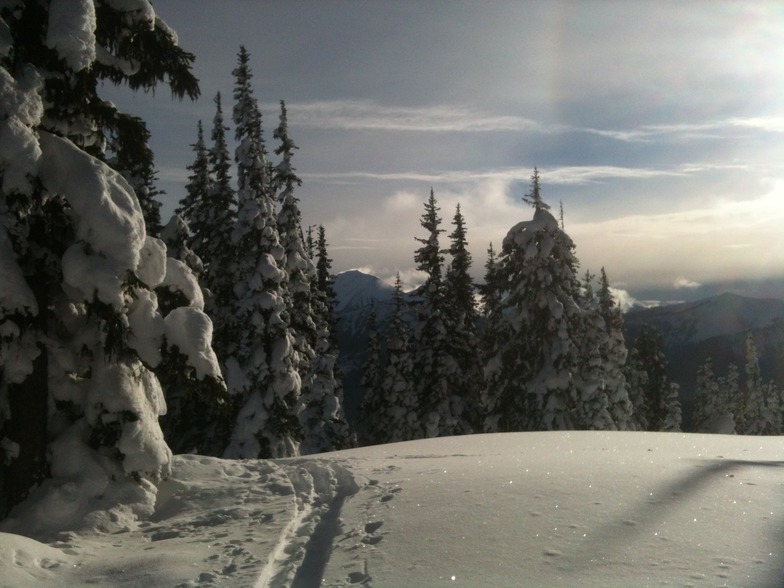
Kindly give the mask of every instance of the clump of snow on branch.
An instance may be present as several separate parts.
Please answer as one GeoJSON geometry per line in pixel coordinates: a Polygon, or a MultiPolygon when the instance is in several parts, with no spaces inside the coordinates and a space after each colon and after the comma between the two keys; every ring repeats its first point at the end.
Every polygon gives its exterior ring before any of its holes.
{"type": "Polygon", "coordinates": [[[169,346],[176,346],[187,358],[188,364],[195,368],[198,378],[212,377],[220,379],[221,373],[217,358],[211,346],[212,336],[212,323],[209,317],[198,309],[193,307],[180,307],[171,311],[164,320],[165,330],[165,336],[169,346]]]}
{"type": "Polygon", "coordinates": [[[89,243],[92,249],[117,262],[120,270],[135,270],[139,263],[140,252],[145,240],[145,226],[141,208],[132,188],[120,174],[78,148],[72,142],[42,131],[39,138],[43,156],[40,165],[39,175],[47,190],[64,196],[73,209],[77,239],[89,243]]]}
{"type": "Polygon", "coordinates": [[[123,456],[122,463],[126,473],[142,473],[154,479],[167,478],[170,473],[171,452],[163,439],[163,434],[158,424],[158,417],[166,412],[163,393],[156,377],[139,363],[99,363],[91,378],[86,415],[88,422],[105,425],[112,422],[121,423],[122,431],[117,446],[123,456]],[[133,414],[134,418],[122,423],[123,414],[133,414]],[[96,412],[95,407],[101,407],[101,412],[96,412]]]}
{"type": "Polygon", "coordinates": [[[46,42],[48,47],[55,50],[73,71],[80,71],[88,67],[95,61],[96,51],[95,35],[96,25],[95,7],[93,0],[52,0],[49,7],[49,23],[46,42]]]}

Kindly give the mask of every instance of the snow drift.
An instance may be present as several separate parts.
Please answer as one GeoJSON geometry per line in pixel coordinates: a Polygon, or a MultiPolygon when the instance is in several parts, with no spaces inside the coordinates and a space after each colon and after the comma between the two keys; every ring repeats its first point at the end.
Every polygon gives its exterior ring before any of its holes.
{"type": "Polygon", "coordinates": [[[154,512],[136,519],[119,509],[97,511],[65,532],[36,519],[29,503],[1,525],[0,556],[5,586],[296,586],[650,586],[669,584],[684,586],[780,586],[784,577],[784,439],[777,437],[716,436],[663,433],[555,432],[483,435],[434,439],[358,449],[305,458],[235,461],[189,455],[175,457],[172,477],[159,486],[154,512]],[[36,527],[33,538],[19,536],[36,527]]]}

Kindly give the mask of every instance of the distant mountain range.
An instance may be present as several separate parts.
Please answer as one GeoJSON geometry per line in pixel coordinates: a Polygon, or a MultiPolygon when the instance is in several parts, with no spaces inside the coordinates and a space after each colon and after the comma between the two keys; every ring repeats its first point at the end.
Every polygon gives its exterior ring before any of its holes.
{"type": "Polygon", "coordinates": [[[728,365],[733,362],[739,367],[742,379],[745,362],[745,341],[749,332],[754,336],[763,378],[773,380],[779,388],[784,388],[784,301],[773,298],[758,299],[729,293],[719,295],[693,302],[676,304],[628,312],[624,318],[627,346],[631,346],[642,326],[648,324],[662,331],[671,378],[681,386],[681,399],[684,410],[684,420],[688,421],[691,411],[691,402],[696,386],[697,369],[709,357],[713,358],[714,370],[721,375],[725,374],[728,365]]]}
{"type": "MultiPolygon", "coordinates": [[[[631,346],[643,324],[652,325],[662,331],[672,379],[680,385],[685,422],[688,423],[697,370],[707,356],[712,356],[717,373],[722,374],[732,361],[742,369],[745,359],[745,340],[748,333],[754,334],[764,378],[773,379],[779,387],[784,387],[784,300],[771,298],[761,299],[725,293],[698,301],[629,311],[625,316],[625,334],[627,346],[631,346]]],[[[341,353],[347,419],[354,424],[358,424],[362,392],[360,381],[366,356],[367,322],[372,307],[376,308],[382,338],[394,310],[394,287],[374,276],[355,270],[336,275],[335,280],[339,325],[337,335],[341,353]]],[[[413,323],[416,319],[412,311],[408,318],[413,323]]],[[[409,301],[416,300],[412,294],[406,294],[409,301]]]]}

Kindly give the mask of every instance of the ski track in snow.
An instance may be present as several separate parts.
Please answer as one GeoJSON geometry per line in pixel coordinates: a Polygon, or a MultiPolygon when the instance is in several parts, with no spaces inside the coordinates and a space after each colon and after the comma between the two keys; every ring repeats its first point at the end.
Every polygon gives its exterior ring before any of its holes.
{"type": "MultiPolygon", "coordinates": [[[[359,489],[350,471],[333,460],[306,459],[227,461],[195,455],[176,456],[174,477],[160,485],[155,512],[135,529],[123,529],[106,535],[89,537],[76,533],[61,533],[58,540],[50,544],[53,552],[63,554],[56,566],[73,574],[74,583],[103,587],[172,586],[179,588],[207,588],[217,586],[252,586],[256,588],[306,588],[323,585],[322,578],[335,540],[342,530],[340,512],[345,501],[359,489]],[[69,555],[76,560],[89,559],[89,576],[86,580],[76,563],[70,571],[69,555]],[[218,466],[226,485],[210,477],[218,466]],[[180,547],[189,544],[187,553],[180,547]]],[[[49,565],[48,559],[38,567],[49,565]]]]}
{"type": "Polygon", "coordinates": [[[311,586],[321,586],[321,577],[329,557],[335,535],[340,531],[339,514],[345,499],[355,493],[358,488],[351,474],[342,465],[316,461],[291,462],[284,466],[296,497],[290,521],[282,530],[266,564],[262,570],[255,584],[256,588],[290,585],[294,588],[307,588],[311,586]]]}

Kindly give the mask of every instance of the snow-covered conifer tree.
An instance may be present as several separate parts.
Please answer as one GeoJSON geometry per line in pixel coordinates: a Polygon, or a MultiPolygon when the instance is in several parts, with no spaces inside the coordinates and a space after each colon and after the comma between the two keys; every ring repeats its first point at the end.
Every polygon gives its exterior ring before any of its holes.
{"type": "Polygon", "coordinates": [[[772,382],[763,381],[754,337],[751,333],[746,336],[745,349],[745,390],[741,400],[738,418],[738,433],[749,435],[776,435],[781,434],[782,422],[782,413],[781,394],[772,382]]]}
{"type": "MultiPolygon", "coordinates": [[[[161,419],[161,425],[167,442],[175,453],[196,453],[204,455],[220,456],[229,440],[231,412],[224,380],[194,378],[194,370],[188,364],[184,355],[176,347],[164,347],[162,363],[156,371],[162,386],[167,404],[167,412],[161,419]]],[[[166,261],[166,275],[163,282],[155,289],[161,311],[165,314],[181,306],[190,306],[203,311],[205,299],[197,278],[203,267],[199,257],[188,247],[189,235],[187,224],[181,216],[174,214],[160,234],[170,256],[166,261]]]]}
{"type": "Polygon", "coordinates": [[[290,329],[294,338],[295,366],[302,380],[299,416],[303,431],[303,452],[314,453],[345,447],[351,443],[349,428],[343,416],[340,388],[335,378],[337,359],[336,349],[332,346],[326,307],[321,308],[316,285],[318,280],[316,267],[306,249],[301,223],[301,214],[294,188],[302,184],[292,165],[293,152],[297,147],[289,135],[286,105],[281,100],[281,115],[274,136],[280,143],[275,153],[282,158],[274,170],[273,180],[281,206],[278,216],[278,227],[284,252],[284,268],[288,275],[290,329]]]}
{"type": "Polygon", "coordinates": [[[735,362],[731,362],[727,368],[727,375],[719,378],[719,385],[722,401],[726,412],[732,415],[732,429],[727,433],[738,433],[738,423],[742,417],[742,401],[740,387],[740,374],[738,366],[735,362]]]}
{"type": "Polygon", "coordinates": [[[383,443],[387,440],[385,395],[382,388],[383,380],[383,369],[377,319],[377,312],[373,304],[368,317],[367,328],[368,332],[367,349],[367,355],[363,368],[361,383],[363,390],[363,399],[361,409],[362,418],[360,431],[362,445],[374,445],[383,443]]]}
{"type": "Polygon", "coordinates": [[[560,227],[541,197],[538,170],[534,169],[532,188],[523,200],[534,207],[533,220],[520,222],[511,228],[504,240],[498,263],[496,280],[502,289],[500,322],[504,323],[498,337],[499,348],[488,364],[488,393],[496,396],[487,400],[492,411],[487,420],[502,430],[546,430],[574,428],[580,426],[575,417],[580,398],[579,353],[575,337],[579,335],[581,315],[577,300],[580,284],[576,277],[577,261],[572,240],[560,227]]]}
{"type": "Polygon", "coordinates": [[[134,190],[140,203],[146,223],[147,234],[158,237],[162,228],[160,211],[161,203],[158,197],[163,193],[156,188],[157,173],[154,166],[154,157],[149,145],[150,134],[144,122],[134,117],[130,118],[126,115],[117,115],[117,123],[122,126],[124,132],[112,132],[108,133],[106,149],[107,153],[107,162],[115,169],[121,172],[134,190]]]}
{"type": "Polygon", "coordinates": [[[609,412],[609,402],[606,389],[605,364],[602,352],[606,347],[609,337],[606,324],[602,315],[598,299],[594,292],[592,282],[594,275],[586,271],[584,281],[584,288],[581,300],[582,317],[576,339],[580,357],[580,377],[582,384],[579,391],[579,397],[575,412],[574,424],[577,428],[589,430],[609,430],[617,428],[609,412]]]}
{"type": "Polygon", "coordinates": [[[303,386],[303,407],[300,416],[304,435],[302,447],[302,453],[315,453],[342,449],[356,445],[356,439],[344,416],[342,376],[338,363],[339,353],[335,331],[337,320],[334,310],[335,296],[331,272],[331,260],[328,255],[325,228],[321,224],[318,229],[318,240],[316,248],[316,279],[311,282],[313,317],[316,328],[315,357],[311,360],[307,380],[307,386],[303,386]]]}
{"type": "Polygon", "coordinates": [[[458,422],[449,434],[464,434],[483,431],[483,421],[480,405],[480,394],[484,387],[483,364],[481,356],[478,352],[480,345],[477,329],[477,321],[478,317],[473,280],[469,273],[472,261],[468,246],[465,222],[458,203],[453,220],[454,230],[449,236],[451,261],[447,269],[445,280],[445,314],[448,331],[446,341],[446,354],[449,359],[447,365],[447,384],[450,400],[450,412],[458,422]]]}
{"type": "Polygon", "coordinates": [[[152,481],[169,475],[171,454],[157,421],[166,408],[159,381],[152,371],[161,364],[163,350],[178,348],[196,378],[221,378],[210,344],[210,318],[191,304],[162,313],[154,290],[167,280],[166,248],[161,241],[146,235],[143,211],[130,183],[108,165],[104,148],[145,150],[131,141],[142,136],[139,120],[120,113],[97,95],[99,79],[146,90],[165,80],[176,96],[198,96],[198,85],[189,68],[193,57],[177,47],[175,34],[156,16],[149,2],[111,3],[51,1],[0,8],[8,42],[0,47],[0,74],[3,146],[0,150],[2,177],[0,208],[0,301],[0,434],[4,456],[0,485],[0,511],[4,514],[47,475],[80,495],[86,509],[96,493],[126,477],[139,481],[142,495],[152,481]],[[124,124],[136,125],[132,133],[124,124]]]}
{"type": "Polygon", "coordinates": [[[207,252],[210,227],[210,197],[213,183],[210,168],[207,148],[205,142],[202,121],[197,122],[197,138],[195,143],[191,145],[194,152],[194,161],[186,168],[191,171],[186,187],[186,196],[180,200],[179,205],[175,212],[182,217],[189,230],[187,245],[193,251],[207,252]]]}
{"type": "Polygon", "coordinates": [[[281,101],[280,123],[273,136],[281,142],[275,153],[281,156],[281,160],[274,170],[273,184],[279,192],[277,197],[281,204],[277,222],[282,246],[284,250],[284,262],[283,269],[288,273],[288,279],[290,327],[295,338],[295,347],[298,359],[297,369],[303,377],[309,371],[309,364],[315,355],[316,325],[314,319],[312,286],[316,279],[316,266],[306,251],[301,224],[301,214],[294,188],[302,184],[291,163],[296,146],[288,134],[287,112],[283,101],[281,101]]]}
{"type": "Polygon", "coordinates": [[[231,163],[226,138],[228,128],[225,124],[220,94],[215,97],[216,112],[211,133],[212,146],[208,151],[211,182],[207,205],[201,209],[206,212],[208,232],[201,234],[203,238],[200,242],[194,241],[192,247],[202,260],[205,268],[201,278],[208,291],[206,307],[215,324],[215,348],[221,360],[229,355],[234,336],[231,324],[235,316],[231,313],[234,284],[233,267],[236,253],[232,239],[237,212],[237,197],[231,185],[231,163]]]}
{"type": "Polygon", "coordinates": [[[485,269],[484,283],[479,286],[482,302],[482,314],[485,320],[484,330],[481,334],[484,386],[480,399],[481,412],[484,416],[483,432],[497,432],[506,428],[505,422],[500,422],[504,414],[508,414],[499,407],[499,403],[506,399],[498,392],[504,384],[499,351],[501,342],[507,335],[508,323],[503,320],[501,304],[502,288],[499,277],[495,251],[491,242],[488,248],[485,269]]]}
{"type": "Polygon", "coordinates": [[[713,370],[713,365],[711,357],[707,357],[698,369],[697,373],[695,393],[693,399],[693,406],[691,419],[692,423],[692,427],[695,432],[710,432],[710,421],[716,411],[714,406],[718,400],[718,395],[719,391],[718,380],[713,370]]]}
{"type": "Polygon", "coordinates": [[[336,294],[334,288],[334,281],[332,273],[332,260],[328,254],[326,235],[326,230],[323,225],[319,225],[317,231],[317,239],[315,245],[310,248],[315,250],[316,270],[316,276],[315,289],[317,297],[323,300],[322,312],[326,313],[326,317],[329,327],[332,346],[337,350],[337,334],[338,317],[335,310],[336,302],[336,294]]]}
{"type": "Polygon", "coordinates": [[[419,421],[418,400],[415,388],[413,360],[410,348],[411,330],[405,320],[405,313],[401,281],[398,273],[395,284],[395,309],[387,342],[387,350],[388,354],[382,387],[384,412],[376,422],[384,423],[384,443],[411,440],[420,437],[421,426],[419,421]]]}
{"type": "Polygon", "coordinates": [[[604,386],[608,401],[608,410],[616,428],[620,430],[634,429],[633,406],[629,396],[629,388],[624,372],[628,354],[623,333],[623,312],[613,296],[605,268],[601,268],[599,287],[597,294],[600,313],[604,321],[607,337],[600,351],[602,361],[604,386]]]}
{"type": "Polygon", "coordinates": [[[201,260],[189,246],[191,233],[187,223],[181,215],[174,213],[166,225],[162,228],[160,237],[166,245],[169,256],[182,262],[191,270],[197,278],[203,270],[203,264],[201,260]]]}
{"type": "Polygon", "coordinates": [[[226,373],[228,386],[238,410],[232,437],[224,455],[231,458],[284,457],[298,455],[302,432],[297,416],[301,386],[290,323],[285,249],[280,243],[274,197],[261,129],[261,115],[251,91],[247,52],[241,49],[235,76],[237,80],[235,100],[244,107],[233,110],[237,143],[236,153],[238,172],[238,216],[233,238],[235,252],[234,297],[233,311],[235,324],[244,326],[235,331],[232,349],[226,360],[226,373]]]}
{"type": "Polygon", "coordinates": [[[737,402],[737,369],[731,366],[727,377],[719,378],[714,372],[712,359],[708,356],[697,371],[696,391],[693,399],[692,428],[695,432],[729,434],[735,433],[734,413],[737,402]],[[735,382],[735,393],[731,393],[729,382],[735,382]]]}
{"type": "Polygon", "coordinates": [[[496,254],[492,243],[490,243],[487,252],[487,259],[485,265],[485,272],[484,283],[478,286],[482,302],[482,314],[489,321],[493,316],[497,319],[500,315],[501,306],[500,303],[500,286],[497,282],[497,269],[496,254]]]}
{"type": "Polygon", "coordinates": [[[644,404],[635,406],[635,411],[642,412],[637,417],[639,423],[645,423],[645,430],[651,431],[680,430],[680,402],[678,398],[678,385],[671,381],[668,374],[668,367],[663,348],[663,340],[660,330],[644,324],[634,344],[630,358],[630,368],[645,375],[637,380],[640,386],[639,394],[644,404]]]}

